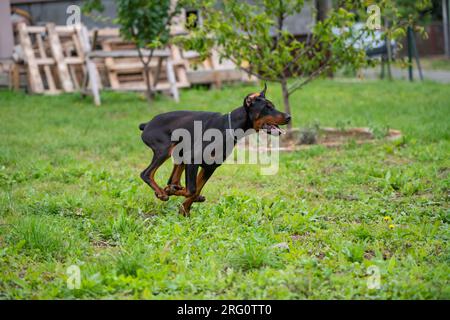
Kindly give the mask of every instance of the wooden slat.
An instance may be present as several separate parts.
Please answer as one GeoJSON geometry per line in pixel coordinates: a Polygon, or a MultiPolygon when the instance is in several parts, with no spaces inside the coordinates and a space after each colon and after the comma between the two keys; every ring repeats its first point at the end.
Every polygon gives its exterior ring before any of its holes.
{"type": "Polygon", "coordinates": [[[62,36],[67,35],[69,36],[76,32],[76,29],[77,25],[59,25],[55,26],[55,29],[58,34],[62,36]]]}
{"type": "MultiPolygon", "coordinates": [[[[120,89],[120,83],[118,79],[116,71],[114,70],[115,62],[114,64],[114,59],[110,57],[106,57],[105,60],[105,65],[108,71],[108,76],[111,88],[116,89],[120,89]]],[[[111,46],[109,43],[103,42],[102,45],[102,49],[105,51],[111,51],[111,46]]]]}
{"type": "Polygon", "coordinates": [[[81,45],[77,29],[72,35],[72,40],[74,44],[75,50],[77,54],[78,57],[80,57],[80,59],[84,60],[85,56],[85,55],[82,49],[82,45],[81,45]]]}
{"type": "Polygon", "coordinates": [[[172,63],[170,59],[169,58],[166,62],[166,66],[168,81],[170,85],[170,91],[173,97],[176,102],[179,102],[179,95],[177,86],[176,81],[174,69],[172,63]]]}
{"type": "Polygon", "coordinates": [[[46,25],[47,29],[50,47],[57,66],[58,73],[62,87],[65,92],[74,92],[74,87],[70,77],[69,70],[66,62],[64,58],[62,47],[60,42],[59,37],[55,29],[55,25],[53,23],[49,23],[46,25]]]}
{"type": "Polygon", "coordinates": [[[223,70],[217,71],[211,70],[189,71],[188,70],[187,75],[191,84],[207,84],[214,83],[218,79],[215,77],[220,76],[221,82],[234,81],[240,81],[242,77],[242,73],[236,69],[231,69],[229,70],[223,70]]]}
{"type": "MultiPolygon", "coordinates": [[[[105,51],[101,51],[97,50],[90,53],[89,52],[89,57],[94,58],[139,58],[139,54],[137,50],[123,50],[105,51]]],[[[153,57],[169,57],[170,53],[166,50],[155,50],[153,53],[153,57]]],[[[148,56],[151,52],[148,50],[143,50],[142,52],[144,56],[148,56]]],[[[105,43],[108,44],[110,43],[105,43]]]]}
{"type": "MultiPolygon", "coordinates": [[[[71,38],[75,49],[76,55],[80,60],[82,62],[78,65],[82,69],[83,78],[85,77],[87,73],[87,69],[84,62],[85,60],[85,56],[83,51],[81,47],[80,40],[78,34],[76,30],[73,30],[75,31],[71,34],[71,38]]],[[[77,90],[80,90],[83,85],[83,79],[81,85],[78,83],[77,72],[76,74],[77,66],[74,65],[69,63],[66,57],[66,62],[69,64],[69,68],[77,90]]]]}
{"type": "Polygon", "coordinates": [[[187,66],[186,62],[182,59],[181,52],[178,46],[173,45],[171,46],[170,47],[171,53],[172,65],[175,71],[178,87],[189,87],[190,85],[186,72],[187,70],[187,66]],[[176,64],[174,64],[173,60],[174,62],[175,60],[176,64]]]}
{"type": "Polygon", "coordinates": [[[73,57],[67,57],[64,59],[66,63],[66,64],[70,65],[71,64],[80,64],[80,65],[84,64],[84,59],[80,57],[75,57],[75,56],[73,57]]]}
{"type": "Polygon", "coordinates": [[[119,75],[119,80],[120,78],[121,83],[126,82],[130,82],[143,81],[143,77],[142,73],[129,73],[125,74],[119,75]]]}
{"type": "Polygon", "coordinates": [[[157,65],[156,68],[155,78],[154,85],[155,86],[157,85],[160,79],[161,75],[162,66],[163,62],[163,59],[158,59],[157,65]]]}
{"type": "MultiPolygon", "coordinates": [[[[102,41],[102,47],[103,51],[95,51],[90,54],[90,58],[104,58],[106,69],[112,89],[116,91],[146,91],[144,67],[135,45],[129,41],[125,41],[119,37],[117,31],[113,30],[103,32],[99,30],[99,36],[111,36],[113,37],[102,41]]],[[[173,63],[170,59],[172,54],[170,49],[158,50],[154,51],[150,62],[148,75],[151,88],[155,91],[169,91],[176,101],[179,101],[178,87],[185,86],[190,86],[186,74],[183,79],[182,71],[175,70],[173,63]],[[179,77],[183,80],[181,83],[179,77]]],[[[183,59],[181,56],[176,59],[176,67],[186,69],[183,59]]],[[[150,54],[150,50],[143,50],[142,54],[147,58],[150,54]]]]}
{"type": "MultiPolygon", "coordinates": [[[[111,66],[110,70],[121,72],[141,72],[143,68],[143,64],[139,60],[139,62],[128,63],[124,63],[118,62],[111,66]]],[[[157,62],[155,61],[151,61],[149,65],[152,69],[153,68],[157,67],[157,62]]]]}
{"type": "MultiPolygon", "coordinates": [[[[57,33],[61,35],[69,35],[75,32],[75,27],[73,26],[69,26],[59,25],[54,28],[57,33]]],[[[47,26],[27,26],[27,29],[28,33],[45,33],[47,32],[46,27],[47,26]]]]}
{"type": "MultiPolygon", "coordinates": [[[[95,66],[95,70],[97,78],[98,90],[99,91],[103,88],[100,74],[98,70],[99,70],[99,64],[103,69],[105,68],[104,64],[100,64],[93,61],[95,66]]],[[[84,90],[88,87],[89,81],[89,75],[87,67],[85,67],[85,72],[82,87],[82,94],[86,93],[88,91],[84,90]]],[[[90,45],[91,52],[95,47],[96,47],[98,38],[98,29],[94,29],[92,33],[92,39],[90,45]]],[[[86,60],[86,59],[90,59],[87,55],[88,52],[85,53],[82,48],[81,43],[80,44],[80,48],[82,49],[80,55],[81,56],[86,60]]],[[[79,33],[81,29],[79,27],[76,32],[79,33]]],[[[80,43],[80,37],[77,37],[77,38],[80,43]]],[[[98,98],[99,102],[100,100],[100,95],[98,98]]],[[[82,37],[86,37],[84,34],[82,37]]]]}
{"type": "MultiPolygon", "coordinates": [[[[43,58],[35,58],[35,61],[37,65],[55,65],[55,59],[47,57],[43,58]]],[[[67,57],[64,59],[66,64],[83,64],[84,62],[84,60],[82,58],[78,57],[67,57]]]]}
{"type": "MultiPolygon", "coordinates": [[[[75,90],[79,91],[81,88],[77,75],[77,67],[80,66],[81,68],[85,65],[83,64],[72,64],[68,63],[67,58],[65,60],[68,66],[68,67],[72,82],[75,88],[75,90]]],[[[64,51],[65,49],[65,54],[68,58],[70,56],[72,48],[65,46],[64,51]]],[[[80,58],[76,57],[77,58],[79,59],[80,58]]]]}
{"type": "Polygon", "coordinates": [[[45,27],[43,26],[27,26],[26,28],[28,33],[45,33],[46,31],[45,27]]]}
{"type": "Polygon", "coordinates": [[[19,64],[15,63],[13,63],[10,69],[10,79],[9,88],[16,91],[19,90],[20,86],[20,69],[19,64]]]}
{"type": "Polygon", "coordinates": [[[200,55],[198,52],[189,50],[187,51],[183,51],[183,57],[186,59],[197,59],[201,56],[200,55]]]}
{"type": "Polygon", "coordinates": [[[99,77],[97,69],[95,64],[89,57],[89,53],[91,50],[91,46],[89,40],[89,34],[85,26],[80,26],[77,30],[78,36],[79,34],[80,44],[84,53],[86,63],[86,67],[88,72],[91,89],[94,97],[94,101],[95,105],[99,106],[101,104],[99,88],[99,77]]]}
{"type": "Polygon", "coordinates": [[[102,28],[104,29],[99,29],[97,35],[98,33],[98,37],[120,37],[120,30],[117,28],[102,28]]]}
{"type": "Polygon", "coordinates": [[[35,56],[32,46],[30,37],[27,30],[27,26],[23,22],[18,24],[19,38],[20,43],[22,47],[25,58],[27,64],[28,72],[28,77],[30,85],[30,91],[36,93],[44,93],[44,86],[39,72],[39,68],[36,63],[35,56]]]}
{"type": "MultiPolygon", "coordinates": [[[[51,70],[49,65],[45,65],[43,66],[49,88],[50,92],[56,92],[56,87],[51,70]]],[[[36,38],[41,59],[42,58],[47,58],[43,41],[41,33],[36,33],[36,38]]]]}
{"type": "Polygon", "coordinates": [[[220,63],[218,54],[216,50],[212,49],[210,57],[212,69],[214,70],[213,75],[214,81],[214,85],[217,89],[221,88],[222,84],[221,74],[218,71],[219,66],[220,68],[220,63]]]}
{"type": "MultiPolygon", "coordinates": [[[[134,82],[125,82],[121,84],[120,88],[110,88],[114,91],[135,91],[139,92],[142,91],[146,91],[146,86],[144,81],[138,81],[134,82]]],[[[158,83],[153,89],[153,90],[158,91],[170,91],[171,87],[170,83],[166,82],[162,83],[158,83]]]]}

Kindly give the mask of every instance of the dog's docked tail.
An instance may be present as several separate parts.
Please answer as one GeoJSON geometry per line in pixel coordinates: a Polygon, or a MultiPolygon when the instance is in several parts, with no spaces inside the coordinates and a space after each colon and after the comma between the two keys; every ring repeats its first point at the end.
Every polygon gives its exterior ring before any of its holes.
{"type": "Polygon", "coordinates": [[[147,123],[142,123],[139,125],[139,129],[142,131],[143,131],[147,123]]]}

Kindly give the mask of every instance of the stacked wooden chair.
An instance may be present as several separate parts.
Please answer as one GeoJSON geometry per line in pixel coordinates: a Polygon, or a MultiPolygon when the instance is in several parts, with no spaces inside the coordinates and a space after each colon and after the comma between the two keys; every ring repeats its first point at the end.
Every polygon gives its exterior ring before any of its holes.
{"type": "MultiPolygon", "coordinates": [[[[93,95],[96,106],[100,104],[100,90],[106,87],[116,91],[143,91],[147,89],[143,64],[139,55],[148,57],[150,53],[149,49],[138,50],[134,44],[121,38],[118,28],[94,29],[89,33],[86,27],[80,24],[69,26],[56,26],[52,23],[39,26],[30,26],[22,22],[17,25],[16,32],[19,51],[15,53],[24,64],[17,63],[15,67],[11,68],[11,77],[16,88],[20,77],[21,70],[26,69],[27,86],[29,93],[48,94],[58,94],[64,92],[80,92],[84,95],[93,95]]],[[[213,50],[207,59],[201,60],[198,53],[191,51],[184,51],[175,45],[170,45],[165,49],[152,51],[152,58],[149,63],[148,76],[151,90],[169,93],[175,100],[179,101],[179,94],[178,89],[189,87],[193,84],[210,84],[219,88],[223,82],[253,80],[248,78],[229,60],[220,60],[217,52],[213,50]]],[[[183,28],[179,27],[177,35],[186,34],[183,28]]]]}
{"type": "MultiPolygon", "coordinates": [[[[136,47],[133,43],[126,41],[120,37],[118,29],[104,29],[99,31],[98,35],[100,44],[101,53],[97,51],[92,54],[93,57],[104,56],[104,65],[111,90],[122,91],[142,91],[146,90],[144,67],[136,47]]],[[[170,92],[175,99],[178,100],[178,88],[183,88],[191,86],[186,75],[186,70],[184,66],[184,61],[177,59],[173,59],[170,48],[163,50],[154,50],[152,56],[153,57],[149,63],[149,73],[150,85],[154,91],[170,92]]],[[[151,53],[146,48],[141,51],[145,59],[151,53]]]]}
{"type": "Polygon", "coordinates": [[[85,79],[90,78],[90,87],[94,93],[96,104],[100,104],[99,97],[99,91],[101,87],[101,83],[98,77],[97,70],[88,56],[91,49],[86,28],[82,25],[66,26],[59,26],[49,23],[44,26],[28,26],[24,23],[19,23],[17,27],[17,32],[21,50],[21,54],[26,65],[27,75],[28,89],[31,93],[56,94],[63,92],[72,92],[83,89],[83,85],[87,86],[85,79]]]}

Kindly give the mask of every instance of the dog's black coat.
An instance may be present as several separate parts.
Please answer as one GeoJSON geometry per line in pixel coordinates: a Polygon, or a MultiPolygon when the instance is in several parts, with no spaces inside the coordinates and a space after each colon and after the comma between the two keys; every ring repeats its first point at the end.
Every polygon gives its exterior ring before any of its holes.
{"type": "MultiPolygon", "coordinates": [[[[232,143],[236,144],[237,140],[232,137],[227,129],[241,129],[245,131],[249,129],[267,129],[269,134],[280,125],[287,124],[290,120],[290,115],[278,111],[269,100],[265,98],[265,89],[260,93],[248,95],[244,100],[243,106],[237,108],[228,115],[212,112],[184,111],[175,111],[157,115],[150,121],[139,126],[142,131],[142,141],[153,150],[153,158],[150,164],[141,174],[141,178],[154,190],[157,197],[165,202],[172,195],[178,195],[187,197],[180,211],[187,216],[193,202],[201,202],[205,200],[200,194],[201,190],[220,163],[208,164],[204,162],[195,165],[193,160],[187,163],[175,164],[166,188],[159,187],[154,179],[155,172],[172,154],[172,150],[181,141],[172,141],[172,133],[177,129],[186,129],[194,139],[194,121],[201,121],[203,132],[211,128],[218,129],[223,135],[224,151],[226,143],[233,139],[232,143]],[[181,187],[180,178],[185,169],[186,188],[181,187]],[[200,174],[197,172],[201,168],[200,174]]],[[[211,142],[201,142],[202,149],[211,142]]],[[[223,153],[223,160],[230,154],[223,153]]]]}

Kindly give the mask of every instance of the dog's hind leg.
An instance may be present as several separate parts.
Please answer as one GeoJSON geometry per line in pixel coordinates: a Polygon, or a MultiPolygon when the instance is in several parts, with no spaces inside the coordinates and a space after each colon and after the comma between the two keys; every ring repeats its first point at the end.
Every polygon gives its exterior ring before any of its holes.
{"type": "Polygon", "coordinates": [[[176,195],[178,191],[183,190],[183,188],[181,185],[181,176],[185,168],[185,164],[174,164],[173,170],[171,175],[168,181],[168,183],[164,190],[165,190],[168,195],[176,195]]]}
{"type": "Polygon", "coordinates": [[[170,198],[165,191],[157,184],[154,178],[155,174],[157,170],[170,156],[170,154],[163,152],[154,151],[154,155],[152,161],[148,167],[141,173],[141,178],[155,191],[155,195],[162,201],[166,201],[170,198]]]}
{"type": "MultiPolygon", "coordinates": [[[[168,184],[165,188],[164,190],[166,191],[169,196],[172,195],[180,196],[189,197],[191,196],[191,192],[190,194],[187,189],[181,186],[181,176],[184,170],[186,165],[182,164],[180,165],[174,165],[174,168],[171,176],[169,179],[168,184]]],[[[204,196],[200,195],[199,195],[195,198],[194,202],[203,202],[206,200],[204,196]]]]}

